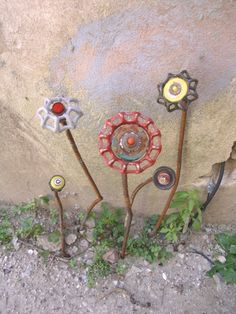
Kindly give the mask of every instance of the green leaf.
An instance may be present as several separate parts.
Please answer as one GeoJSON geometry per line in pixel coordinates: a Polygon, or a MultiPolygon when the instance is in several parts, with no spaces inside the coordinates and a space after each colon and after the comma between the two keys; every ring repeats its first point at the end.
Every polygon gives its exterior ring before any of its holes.
{"type": "Polygon", "coordinates": [[[69,260],[68,265],[69,267],[73,269],[77,268],[78,264],[76,259],[73,258],[69,260]]]}
{"type": "Polygon", "coordinates": [[[164,224],[167,225],[168,225],[173,222],[177,220],[179,218],[179,214],[177,211],[176,213],[172,213],[166,217],[165,221],[164,219],[164,224]]]}
{"type": "Polygon", "coordinates": [[[193,222],[192,227],[195,231],[199,231],[201,228],[201,221],[200,221],[197,219],[196,218],[193,222]]]}
{"type": "Polygon", "coordinates": [[[232,254],[236,254],[236,244],[235,246],[234,244],[230,246],[230,253],[232,254]]]}
{"type": "Polygon", "coordinates": [[[227,283],[232,284],[236,284],[236,271],[232,269],[225,269],[220,272],[220,273],[223,278],[227,283]]]}
{"type": "Polygon", "coordinates": [[[221,247],[227,251],[229,251],[231,246],[232,245],[236,245],[236,234],[231,234],[227,232],[223,233],[221,233],[216,235],[215,237],[217,242],[221,247]]]}
{"type": "Polygon", "coordinates": [[[60,235],[61,236],[59,231],[57,230],[55,231],[54,231],[48,235],[48,241],[51,242],[55,243],[59,243],[60,239],[60,235]]]}
{"type": "Polygon", "coordinates": [[[39,199],[41,201],[41,205],[42,204],[48,205],[49,204],[49,200],[50,200],[48,195],[44,195],[46,196],[40,196],[39,199]]]}

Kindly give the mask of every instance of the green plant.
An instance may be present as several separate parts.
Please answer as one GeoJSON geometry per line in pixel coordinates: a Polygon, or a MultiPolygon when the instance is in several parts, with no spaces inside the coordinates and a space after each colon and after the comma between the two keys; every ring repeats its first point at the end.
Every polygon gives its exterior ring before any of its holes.
{"type": "MultiPolygon", "coordinates": [[[[93,246],[95,251],[95,255],[92,264],[88,265],[87,272],[88,287],[92,287],[96,279],[106,276],[112,272],[116,273],[119,275],[123,275],[126,269],[125,265],[121,262],[118,261],[118,263],[111,266],[108,262],[103,259],[104,254],[111,249],[120,249],[121,247],[124,235],[123,214],[123,209],[117,208],[111,210],[108,203],[102,203],[102,211],[94,216],[95,222],[95,226],[93,234],[93,246]]],[[[128,240],[127,251],[130,254],[134,256],[139,256],[150,262],[154,262],[158,259],[163,264],[171,255],[171,253],[167,251],[158,244],[157,237],[153,238],[149,237],[148,233],[155,223],[156,219],[155,215],[146,220],[142,231],[137,237],[132,237],[128,240]]]]}
{"type": "Polygon", "coordinates": [[[58,210],[54,208],[50,208],[49,210],[50,220],[52,225],[56,225],[58,222],[59,217],[58,210]]]}
{"type": "Polygon", "coordinates": [[[38,208],[44,205],[48,205],[49,201],[49,197],[47,196],[40,196],[37,198],[35,198],[29,202],[24,202],[19,204],[15,206],[14,211],[18,214],[26,213],[31,211],[35,211],[38,208]]]}
{"type": "Polygon", "coordinates": [[[89,287],[92,287],[94,284],[96,279],[105,277],[110,273],[111,269],[110,264],[103,259],[99,254],[96,254],[92,264],[88,266],[87,273],[87,283],[89,287]]]}
{"type": "Polygon", "coordinates": [[[13,235],[13,231],[11,223],[8,217],[6,212],[3,210],[1,210],[0,223],[0,244],[7,244],[11,242],[13,235]]]}
{"type": "Polygon", "coordinates": [[[78,264],[77,265],[77,260],[74,258],[73,258],[69,260],[68,265],[69,267],[73,269],[77,268],[78,264]]]}
{"type": "Polygon", "coordinates": [[[217,242],[225,252],[225,262],[223,263],[217,260],[215,261],[213,266],[207,273],[208,276],[212,277],[214,274],[219,273],[225,281],[227,283],[232,284],[236,284],[236,234],[232,234],[225,232],[226,233],[222,233],[215,235],[215,238],[217,242]]]}
{"type": "Polygon", "coordinates": [[[115,269],[116,274],[121,275],[119,276],[123,276],[125,272],[127,267],[126,266],[122,261],[118,261],[115,269]]]}
{"type": "Polygon", "coordinates": [[[47,264],[49,260],[50,254],[51,253],[47,250],[42,250],[40,251],[39,252],[39,256],[42,257],[43,261],[43,262],[47,264]]]}
{"type": "Polygon", "coordinates": [[[137,237],[130,238],[128,241],[127,248],[127,252],[132,255],[135,256],[142,257],[147,261],[151,263],[152,263],[158,260],[163,264],[171,255],[171,253],[166,251],[165,248],[161,247],[158,243],[156,238],[150,238],[150,237],[144,229],[137,237]]]}
{"type": "Polygon", "coordinates": [[[56,230],[52,232],[48,235],[48,241],[54,243],[59,243],[60,241],[61,235],[59,231],[57,230],[56,230]]]}
{"type": "Polygon", "coordinates": [[[20,225],[16,232],[17,236],[23,239],[27,239],[31,237],[35,237],[39,235],[43,232],[43,228],[41,224],[35,222],[33,218],[31,216],[25,218],[20,221],[20,225]]]}
{"type": "Polygon", "coordinates": [[[172,208],[178,208],[178,212],[171,213],[170,215],[167,215],[162,224],[160,229],[160,233],[165,235],[166,239],[170,241],[176,242],[180,233],[187,230],[190,219],[193,223],[192,226],[194,230],[198,231],[201,228],[202,220],[201,203],[199,197],[199,192],[196,190],[192,190],[190,191],[182,191],[175,193],[174,197],[170,206],[172,208]]]}
{"type": "Polygon", "coordinates": [[[101,241],[105,240],[109,242],[109,246],[113,246],[116,245],[120,246],[123,240],[124,228],[122,220],[123,216],[123,210],[120,208],[116,208],[113,210],[111,210],[108,203],[104,202],[103,202],[101,206],[102,208],[102,212],[95,217],[95,226],[93,234],[94,240],[95,241],[101,241]]]}

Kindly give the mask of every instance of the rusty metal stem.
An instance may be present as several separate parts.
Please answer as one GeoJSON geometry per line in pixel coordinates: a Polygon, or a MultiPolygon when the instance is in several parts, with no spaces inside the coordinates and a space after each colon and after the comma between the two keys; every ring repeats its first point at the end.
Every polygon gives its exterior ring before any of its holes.
{"type": "Polygon", "coordinates": [[[64,224],[64,212],[63,208],[59,195],[57,191],[54,191],[54,194],[58,204],[59,210],[59,217],[60,225],[61,241],[61,252],[63,256],[67,256],[66,252],[65,251],[65,241],[64,224]]]}
{"type": "Polygon", "coordinates": [[[82,223],[82,227],[83,226],[87,219],[89,215],[92,210],[103,198],[101,194],[88,169],[85,163],[82,158],[82,157],[80,153],[70,130],[66,130],[66,135],[69,141],[76,156],[76,157],[80,164],[85,174],[94,190],[97,196],[97,199],[93,201],[93,203],[88,207],[86,211],[86,215],[82,223]]]}
{"type": "Polygon", "coordinates": [[[176,176],[176,180],[174,185],[172,188],[164,208],[162,211],[160,216],[159,219],[158,219],[153,231],[153,235],[158,230],[168,210],[174,195],[177,189],[179,182],[181,170],[182,160],[182,155],[184,140],[185,131],[187,114],[187,109],[186,111],[182,111],[180,128],[179,137],[178,152],[177,159],[176,176]]]}
{"type": "Polygon", "coordinates": [[[149,178],[137,186],[133,192],[132,191],[131,198],[131,206],[133,205],[135,198],[137,194],[143,187],[152,182],[152,177],[149,178]]]}
{"type": "Polygon", "coordinates": [[[125,221],[125,230],[123,244],[122,242],[121,258],[124,258],[125,256],[126,248],[130,230],[133,214],[132,212],[131,205],[128,188],[128,179],[127,174],[121,174],[122,179],[123,195],[124,196],[125,206],[127,211],[127,215],[125,221]]]}

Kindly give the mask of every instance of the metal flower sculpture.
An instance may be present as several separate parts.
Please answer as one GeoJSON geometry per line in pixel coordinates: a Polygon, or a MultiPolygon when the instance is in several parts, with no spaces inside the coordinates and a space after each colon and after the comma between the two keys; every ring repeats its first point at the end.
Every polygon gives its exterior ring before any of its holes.
{"type": "Polygon", "coordinates": [[[120,112],[106,121],[104,126],[99,134],[99,150],[107,165],[114,169],[118,170],[121,174],[124,199],[127,211],[127,217],[125,225],[125,231],[124,240],[122,246],[121,257],[124,258],[133,214],[132,211],[132,203],[128,189],[128,179],[127,174],[132,173],[138,174],[154,164],[161,151],[161,133],[151,118],[145,116],[138,112],[120,112]]]}
{"type": "Polygon", "coordinates": [[[144,116],[138,112],[121,112],[106,121],[106,122],[99,134],[99,151],[105,160],[107,165],[123,173],[135,173],[137,174],[142,172],[146,169],[154,164],[161,150],[160,131],[155,125],[152,119],[144,116]]]}
{"type": "Polygon", "coordinates": [[[157,102],[165,106],[168,112],[171,112],[178,109],[182,111],[179,135],[179,140],[177,158],[176,174],[170,167],[161,167],[157,169],[152,177],[150,177],[136,187],[131,196],[131,206],[134,202],[137,194],[143,187],[152,182],[160,189],[166,190],[171,188],[170,193],[164,208],[155,225],[152,235],[154,235],[161,224],[169,208],[170,204],[177,189],[180,177],[182,161],[182,155],[186,122],[187,116],[187,112],[190,103],[198,98],[196,90],[198,80],[191,78],[187,71],[185,70],[177,74],[169,74],[166,80],[162,83],[158,85],[159,96],[158,97],[157,102]]]}
{"type": "Polygon", "coordinates": [[[157,102],[165,106],[169,112],[179,109],[182,110],[187,110],[190,103],[198,98],[198,93],[197,95],[196,88],[199,80],[192,79],[186,70],[185,70],[177,74],[173,74],[169,73],[167,79],[162,83],[158,85],[159,96],[157,102]]]}
{"type": "Polygon", "coordinates": [[[37,114],[41,120],[41,126],[52,131],[57,133],[63,131],[67,129],[72,129],[76,128],[78,121],[82,116],[83,114],[79,107],[73,107],[74,104],[78,105],[79,101],[77,99],[69,98],[57,97],[50,99],[45,99],[44,106],[38,109],[37,114]]]}
{"type": "Polygon", "coordinates": [[[67,255],[65,249],[65,245],[64,218],[64,212],[62,204],[59,196],[59,192],[63,189],[65,185],[65,178],[59,175],[56,175],[52,177],[49,182],[49,185],[51,189],[54,193],[59,209],[59,218],[60,224],[61,242],[61,253],[65,258],[67,255]]]}
{"type": "Polygon", "coordinates": [[[70,130],[76,128],[78,121],[83,114],[79,107],[72,106],[74,104],[78,105],[79,101],[73,98],[56,97],[51,99],[45,99],[44,106],[38,109],[37,114],[41,120],[41,126],[54,132],[59,133],[65,130],[67,138],[70,143],[74,153],[78,161],[91,185],[97,197],[91,204],[87,209],[87,213],[82,224],[84,224],[89,214],[92,210],[103,198],[84,161],[83,160],[70,130]]]}
{"type": "Polygon", "coordinates": [[[187,116],[187,112],[190,103],[198,98],[198,95],[196,91],[198,80],[191,78],[187,71],[185,70],[177,74],[168,74],[166,81],[158,85],[159,96],[157,100],[158,103],[165,105],[168,111],[171,112],[178,109],[182,110],[180,126],[177,158],[176,173],[175,183],[173,185],[166,203],[164,208],[161,213],[156,223],[153,234],[158,230],[168,210],[174,195],[177,189],[180,177],[181,172],[182,160],[182,156],[186,123],[187,116]]]}
{"type": "Polygon", "coordinates": [[[175,179],[175,174],[174,170],[169,167],[163,166],[158,168],[157,168],[153,175],[153,182],[155,186],[159,189],[164,190],[169,190],[175,183],[176,177],[175,179]]]}

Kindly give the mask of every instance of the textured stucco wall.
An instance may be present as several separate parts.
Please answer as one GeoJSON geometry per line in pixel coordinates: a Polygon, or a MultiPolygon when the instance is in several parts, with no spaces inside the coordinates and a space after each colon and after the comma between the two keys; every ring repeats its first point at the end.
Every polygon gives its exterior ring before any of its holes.
{"type": "MultiPolygon", "coordinates": [[[[97,150],[97,134],[107,118],[119,111],[139,111],[153,118],[161,130],[163,150],[155,166],[167,165],[175,168],[175,163],[180,112],[168,113],[165,108],[156,103],[157,93],[156,85],[165,79],[168,72],[176,73],[186,68],[192,76],[199,79],[199,100],[193,103],[189,111],[184,153],[182,184],[182,189],[194,185],[204,187],[213,164],[229,159],[236,134],[236,2],[213,0],[165,1],[151,0],[141,1],[133,0],[119,1],[103,0],[97,1],[53,0],[33,0],[11,1],[0,1],[0,72],[1,76],[0,93],[0,117],[1,129],[0,148],[0,200],[10,202],[22,201],[40,194],[48,193],[48,179],[54,174],[60,173],[66,177],[67,183],[64,194],[67,204],[83,207],[93,199],[94,195],[72,153],[64,134],[54,134],[40,128],[35,112],[42,105],[44,98],[61,94],[80,98],[84,115],[79,122],[79,127],[73,133],[84,157],[105,199],[115,204],[122,204],[119,173],[106,167],[97,150]]],[[[215,201],[208,209],[207,220],[227,222],[236,221],[236,203],[234,194],[236,189],[235,162],[230,158],[227,168],[227,175],[215,201]]],[[[155,212],[162,207],[167,193],[158,191],[150,184],[140,194],[134,206],[135,211],[148,213],[155,212]]],[[[154,171],[155,165],[140,175],[130,175],[131,189],[154,171]]]]}

